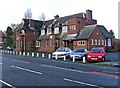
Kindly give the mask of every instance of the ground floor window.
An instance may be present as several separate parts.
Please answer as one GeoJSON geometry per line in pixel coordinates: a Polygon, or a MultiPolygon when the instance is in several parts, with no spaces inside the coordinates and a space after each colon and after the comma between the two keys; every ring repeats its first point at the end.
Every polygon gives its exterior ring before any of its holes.
{"type": "Polygon", "coordinates": [[[55,45],[54,44],[54,40],[50,40],[50,47],[54,47],[55,45]]]}
{"type": "Polygon", "coordinates": [[[83,40],[81,40],[76,42],[78,43],[76,44],[81,45],[85,45],[85,41],[83,40]]]}
{"type": "Polygon", "coordinates": [[[36,47],[40,47],[40,41],[36,41],[35,45],[36,43],[36,47]]]}
{"type": "Polygon", "coordinates": [[[49,40],[46,40],[45,43],[45,47],[48,47],[49,43],[49,40]]]}

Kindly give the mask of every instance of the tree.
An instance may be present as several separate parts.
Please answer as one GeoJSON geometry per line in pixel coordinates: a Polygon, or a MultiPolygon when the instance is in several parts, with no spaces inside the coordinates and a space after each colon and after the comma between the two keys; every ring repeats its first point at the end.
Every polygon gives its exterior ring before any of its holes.
{"type": "Polygon", "coordinates": [[[25,19],[31,19],[32,17],[32,13],[31,8],[29,8],[25,11],[24,15],[25,19]]]}
{"type": "Polygon", "coordinates": [[[41,16],[38,18],[42,21],[45,21],[45,14],[42,12],[41,16]]]}
{"type": "Polygon", "coordinates": [[[7,46],[8,46],[12,47],[13,45],[13,38],[12,40],[13,33],[12,28],[8,26],[6,32],[7,35],[6,40],[7,46]]]}
{"type": "Polygon", "coordinates": [[[114,34],[113,30],[110,30],[109,32],[112,36],[112,38],[115,38],[115,32],[114,34]]]}

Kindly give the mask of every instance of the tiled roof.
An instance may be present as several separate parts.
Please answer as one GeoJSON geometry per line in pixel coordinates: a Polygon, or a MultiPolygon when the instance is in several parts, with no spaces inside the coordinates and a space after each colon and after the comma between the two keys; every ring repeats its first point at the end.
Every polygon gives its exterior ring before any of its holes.
{"type": "Polygon", "coordinates": [[[112,36],[107,30],[104,26],[99,25],[100,30],[105,38],[112,38],[112,36]]]}
{"type": "Polygon", "coordinates": [[[88,39],[96,27],[98,25],[88,25],[90,26],[86,26],[82,29],[81,30],[78,35],[77,38],[78,39],[88,39]]]}
{"type": "Polygon", "coordinates": [[[77,38],[78,39],[88,39],[92,33],[96,28],[97,26],[105,38],[112,38],[111,34],[110,34],[104,26],[98,25],[88,25],[90,26],[86,26],[82,29],[81,30],[78,35],[77,38]]]}

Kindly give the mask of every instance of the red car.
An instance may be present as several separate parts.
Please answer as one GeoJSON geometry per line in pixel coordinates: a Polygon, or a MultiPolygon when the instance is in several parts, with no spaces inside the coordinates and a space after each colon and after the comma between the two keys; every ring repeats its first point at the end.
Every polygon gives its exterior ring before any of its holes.
{"type": "Polygon", "coordinates": [[[88,62],[93,61],[105,61],[106,53],[104,49],[105,48],[100,48],[102,47],[98,48],[92,48],[88,54],[87,62],[88,60],[88,62]]]}

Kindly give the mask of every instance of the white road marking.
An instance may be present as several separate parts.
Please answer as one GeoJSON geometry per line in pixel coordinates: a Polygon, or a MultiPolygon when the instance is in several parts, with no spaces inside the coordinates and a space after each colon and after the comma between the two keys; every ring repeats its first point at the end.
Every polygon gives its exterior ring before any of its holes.
{"type": "Polygon", "coordinates": [[[14,60],[12,61],[19,62],[29,64],[31,62],[22,61],[18,60],[14,60]]]}
{"type": "Polygon", "coordinates": [[[41,75],[43,73],[35,71],[29,69],[23,68],[16,66],[11,66],[11,67],[19,69],[25,71],[37,74],[41,75]]]}
{"type": "Polygon", "coordinates": [[[52,67],[54,66],[46,65],[42,65],[40,66],[48,67],[52,67]]]}
{"type": "Polygon", "coordinates": [[[4,63],[0,63],[2,65],[4,63]]]}
{"type": "Polygon", "coordinates": [[[86,72],[73,69],[64,68],[55,66],[47,65],[41,65],[41,66],[53,68],[64,70],[73,71],[73,72],[84,73],[88,73],[86,72]]]}
{"type": "Polygon", "coordinates": [[[67,81],[76,83],[84,85],[96,87],[103,88],[105,87],[101,87],[96,85],[91,84],[78,81],[65,78],[63,79],[66,81],[67,81]]]}
{"type": "Polygon", "coordinates": [[[16,88],[14,87],[10,84],[2,80],[0,80],[0,82],[12,88],[16,88]]]}

